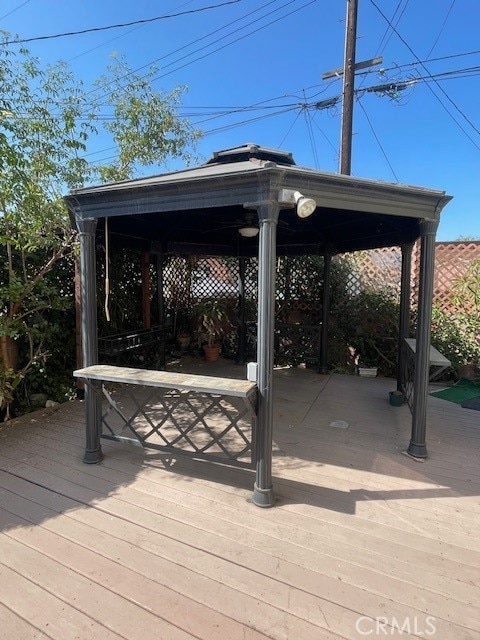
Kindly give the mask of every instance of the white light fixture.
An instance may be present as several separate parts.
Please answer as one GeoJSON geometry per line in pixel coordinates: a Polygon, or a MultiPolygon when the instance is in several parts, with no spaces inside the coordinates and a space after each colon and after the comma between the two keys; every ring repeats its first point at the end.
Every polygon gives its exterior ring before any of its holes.
{"type": "Polygon", "coordinates": [[[259,232],[259,228],[254,226],[247,226],[238,229],[239,234],[243,237],[249,238],[257,236],[259,232]]]}
{"type": "Polygon", "coordinates": [[[304,197],[299,191],[294,191],[294,197],[297,209],[297,214],[300,218],[304,218],[308,217],[313,214],[316,209],[317,205],[315,200],[311,198],[304,197]]]}
{"type": "Polygon", "coordinates": [[[305,197],[300,192],[287,189],[282,189],[279,194],[279,203],[284,206],[291,207],[295,206],[297,214],[300,218],[307,218],[315,212],[317,205],[316,201],[314,199],[305,197]]]}

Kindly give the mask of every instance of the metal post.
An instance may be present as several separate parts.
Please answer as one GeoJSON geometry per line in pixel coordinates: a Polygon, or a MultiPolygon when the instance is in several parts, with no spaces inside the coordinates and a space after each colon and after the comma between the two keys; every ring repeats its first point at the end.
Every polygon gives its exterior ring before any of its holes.
{"type": "MultiPolygon", "coordinates": [[[[81,310],[83,365],[87,367],[98,363],[97,314],[96,287],[96,272],[95,235],[97,223],[97,219],[83,219],[77,216],[76,223],[79,231],[81,296],[82,305],[81,310]]],[[[90,383],[94,386],[86,385],[85,392],[86,434],[86,446],[83,461],[88,464],[98,463],[103,459],[103,455],[100,443],[101,425],[101,401],[99,392],[99,383],[90,383]]]]}
{"type": "Polygon", "coordinates": [[[328,373],[328,329],[330,309],[331,270],[332,254],[328,254],[324,256],[323,290],[322,309],[322,318],[321,335],[320,348],[319,369],[319,373],[326,374],[328,373]]]}
{"type": "Polygon", "coordinates": [[[401,281],[399,324],[397,364],[397,390],[403,392],[405,384],[406,361],[405,338],[409,337],[410,323],[411,280],[411,267],[412,261],[413,243],[401,245],[402,258],[401,281]]]}
{"type": "Polygon", "coordinates": [[[274,503],[272,480],[273,401],[274,332],[275,312],[276,247],[276,232],[279,210],[278,202],[270,202],[259,206],[260,233],[259,238],[258,308],[257,341],[257,360],[258,366],[257,383],[259,396],[258,409],[258,422],[256,448],[256,478],[252,500],[254,504],[260,507],[272,507],[274,503]]]}
{"type": "Polygon", "coordinates": [[[347,18],[345,42],[345,50],[343,84],[342,119],[341,132],[340,173],[350,175],[351,173],[351,160],[353,117],[354,90],[355,74],[356,44],[357,22],[358,4],[357,0],[347,0],[347,18]]]}
{"type": "MultiPolygon", "coordinates": [[[[75,256],[74,261],[75,298],[75,324],[76,346],[76,368],[78,369],[83,368],[82,335],[81,336],[82,326],[82,317],[81,290],[80,267],[80,260],[78,256],[75,256]]],[[[85,395],[85,384],[83,379],[77,378],[76,379],[77,398],[84,400],[85,395]]]]}
{"type": "Polygon", "coordinates": [[[411,440],[407,452],[414,457],[427,458],[426,439],[426,424],[429,372],[430,360],[429,356],[430,348],[431,321],[434,279],[435,255],[435,236],[438,225],[438,221],[421,221],[421,246],[420,279],[415,363],[414,391],[411,440]]]}
{"type": "Polygon", "coordinates": [[[246,360],[246,312],[245,289],[245,284],[246,258],[242,257],[239,257],[238,262],[238,316],[237,347],[237,355],[236,360],[237,364],[245,364],[246,360]]]}

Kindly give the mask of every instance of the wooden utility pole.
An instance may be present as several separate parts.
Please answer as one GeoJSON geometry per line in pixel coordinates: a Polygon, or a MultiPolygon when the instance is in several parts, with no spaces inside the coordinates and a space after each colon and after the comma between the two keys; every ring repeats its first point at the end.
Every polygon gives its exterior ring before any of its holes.
{"type": "Polygon", "coordinates": [[[341,131],[340,166],[339,170],[341,174],[351,175],[351,163],[353,120],[354,87],[355,77],[355,67],[357,24],[358,0],[347,0],[347,18],[345,42],[345,56],[344,61],[343,84],[342,118],[341,131]]]}

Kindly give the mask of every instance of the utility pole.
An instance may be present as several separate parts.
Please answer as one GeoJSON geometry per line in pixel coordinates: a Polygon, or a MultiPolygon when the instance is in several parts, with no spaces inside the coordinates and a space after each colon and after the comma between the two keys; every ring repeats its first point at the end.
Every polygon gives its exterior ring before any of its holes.
{"type": "Polygon", "coordinates": [[[357,24],[358,0],[347,0],[347,17],[345,43],[345,49],[343,81],[342,119],[341,130],[340,165],[339,170],[341,174],[351,175],[351,169],[352,140],[353,126],[353,114],[354,94],[357,24]]]}
{"type": "MultiPolygon", "coordinates": [[[[353,120],[355,85],[355,74],[357,70],[371,67],[383,63],[383,57],[377,57],[356,63],[356,47],[358,0],[347,0],[347,16],[345,36],[345,54],[343,67],[328,71],[322,74],[322,80],[343,76],[342,107],[341,137],[339,171],[341,174],[350,175],[351,171],[353,120]]],[[[325,108],[336,103],[337,99],[333,98],[317,103],[316,108],[325,108]]],[[[394,91],[393,82],[386,85],[379,85],[379,90],[394,91]]],[[[399,85],[407,83],[395,83],[396,92],[407,87],[399,85]]]]}

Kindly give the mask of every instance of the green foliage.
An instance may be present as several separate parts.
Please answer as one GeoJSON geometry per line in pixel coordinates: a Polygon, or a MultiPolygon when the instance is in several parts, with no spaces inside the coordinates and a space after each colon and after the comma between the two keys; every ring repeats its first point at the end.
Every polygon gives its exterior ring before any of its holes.
{"type": "Polygon", "coordinates": [[[436,348],[452,362],[452,367],[456,369],[463,364],[474,362],[478,362],[480,355],[480,351],[478,339],[463,323],[461,316],[453,315],[435,306],[432,308],[432,324],[431,343],[436,348]]]}
{"type": "Polygon", "coordinates": [[[480,260],[475,260],[469,266],[465,274],[456,280],[452,288],[453,292],[452,301],[455,305],[457,310],[453,313],[448,313],[434,306],[432,317],[432,344],[448,358],[452,361],[452,365],[455,369],[462,365],[471,363],[479,365],[480,359],[480,260]]]}
{"type": "Polygon", "coordinates": [[[343,339],[346,349],[351,348],[353,357],[360,365],[368,367],[378,367],[384,375],[391,376],[396,374],[397,360],[398,324],[399,308],[398,302],[389,290],[377,291],[368,289],[354,296],[349,296],[344,306],[343,312],[335,316],[334,322],[343,339]]]}
{"type": "Polygon", "coordinates": [[[102,181],[121,180],[130,177],[138,164],[145,166],[163,164],[169,157],[181,158],[188,163],[193,159],[190,149],[200,137],[200,132],[193,129],[188,120],[179,117],[177,111],[187,87],[176,87],[170,93],[154,90],[151,84],[158,72],[157,67],[152,67],[145,73],[138,75],[132,71],[123,57],[118,57],[108,68],[108,74],[99,78],[95,84],[103,92],[98,101],[98,107],[109,105],[113,110],[114,118],[104,123],[105,129],[112,135],[114,143],[118,150],[118,157],[108,165],[100,165],[98,169],[102,181]],[[124,85],[127,77],[128,83],[124,85]]]}
{"type": "MultiPolygon", "coordinates": [[[[142,77],[134,75],[123,60],[116,61],[97,85],[107,93],[96,101],[62,61],[46,68],[26,50],[2,46],[0,42],[0,221],[0,371],[5,372],[0,405],[7,403],[12,391],[5,376],[11,368],[25,381],[25,387],[52,387],[56,396],[62,384],[54,382],[56,369],[45,368],[45,363],[59,344],[65,344],[62,334],[63,322],[51,315],[66,309],[73,310],[73,299],[65,282],[51,275],[57,266],[72,256],[75,238],[62,196],[65,191],[99,180],[130,177],[138,167],[164,163],[169,156],[188,158],[191,148],[200,135],[176,113],[184,89],[175,89],[170,93],[155,92],[151,86],[154,69],[142,77]],[[91,165],[85,158],[89,145],[101,127],[110,135],[119,155],[110,165],[91,165]],[[114,119],[109,121],[99,117],[106,104],[113,109],[114,119]],[[12,337],[16,348],[9,349],[12,337]],[[17,365],[17,349],[21,360],[17,365]]],[[[67,278],[73,279],[73,263],[69,263],[67,278]]]]}
{"type": "Polygon", "coordinates": [[[229,321],[227,307],[224,301],[220,299],[215,299],[207,299],[203,302],[195,307],[194,312],[198,320],[197,328],[200,339],[205,342],[210,347],[219,342],[229,326],[229,321]]]}
{"type": "Polygon", "coordinates": [[[9,408],[15,397],[15,392],[23,377],[21,373],[15,371],[11,368],[5,368],[0,371],[0,409],[5,411],[5,415],[4,418],[8,420],[10,417],[9,408]]]}

